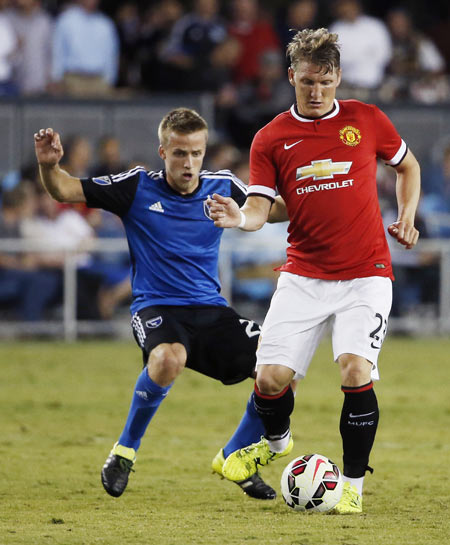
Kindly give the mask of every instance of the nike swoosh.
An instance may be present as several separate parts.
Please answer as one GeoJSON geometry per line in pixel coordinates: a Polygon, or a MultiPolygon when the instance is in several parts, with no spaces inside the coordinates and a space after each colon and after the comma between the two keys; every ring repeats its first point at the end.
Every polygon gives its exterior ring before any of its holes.
{"type": "Polygon", "coordinates": [[[284,145],[284,149],[287,150],[291,148],[299,143],[303,141],[303,140],[304,139],[300,140],[294,143],[289,145],[285,143],[284,145]]]}
{"type": "Polygon", "coordinates": [[[316,475],[319,468],[322,463],[325,463],[325,460],[321,459],[320,459],[316,461],[315,471],[314,472],[312,481],[314,481],[316,475]]]}
{"type": "Polygon", "coordinates": [[[350,418],[358,418],[362,417],[369,416],[375,413],[375,411],[371,411],[373,412],[363,414],[355,415],[351,413],[349,415],[350,418]]]}

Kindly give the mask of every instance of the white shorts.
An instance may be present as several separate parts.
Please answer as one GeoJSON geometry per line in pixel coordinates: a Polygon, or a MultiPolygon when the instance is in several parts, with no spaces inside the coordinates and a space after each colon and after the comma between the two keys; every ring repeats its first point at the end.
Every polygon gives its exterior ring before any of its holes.
{"type": "Polygon", "coordinates": [[[378,276],[341,281],[333,281],[310,278],[282,272],[262,328],[260,343],[257,353],[257,365],[279,364],[291,368],[295,373],[295,378],[299,379],[305,376],[315,351],[328,326],[331,326],[333,353],[335,362],[341,354],[350,353],[363,357],[372,363],[372,380],[379,380],[377,360],[386,333],[388,318],[392,302],[392,283],[390,279],[378,276]]]}

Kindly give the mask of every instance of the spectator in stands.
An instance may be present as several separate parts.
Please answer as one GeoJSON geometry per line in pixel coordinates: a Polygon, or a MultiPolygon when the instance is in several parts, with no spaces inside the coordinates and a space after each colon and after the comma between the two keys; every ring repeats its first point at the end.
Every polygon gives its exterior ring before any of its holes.
{"type": "MultiPolygon", "coordinates": [[[[126,299],[130,295],[129,266],[128,253],[112,253],[99,251],[89,257],[80,269],[81,281],[85,284],[92,300],[97,299],[97,305],[89,311],[85,317],[94,319],[98,317],[105,319],[111,318],[117,305],[126,299]]],[[[93,152],[91,144],[86,138],[79,135],[73,135],[68,141],[62,167],[70,172],[76,172],[78,177],[83,178],[91,175],[92,171],[98,172],[98,168],[102,174],[106,172],[116,173],[126,169],[120,158],[120,143],[115,137],[107,136],[100,140],[99,158],[101,163],[91,168],[93,152]]],[[[83,204],[72,205],[56,204],[58,210],[76,211],[91,228],[93,238],[119,238],[125,236],[121,223],[110,214],[99,209],[88,208],[83,204]]]]}
{"type": "MultiPolygon", "coordinates": [[[[9,252],[1,251],[0,256],[0,303],[3,312],[6,308],[11,310],[13,318],[22,321],[37,321],[45,318],[44,312],[50,303],[56,300],[61,291],[60,275],[55,275],[50,271],[41,270],[36,258],[38,254],[29,252],[9,252]]],[[[2,193],[2,208],[0,216],[0,238],[22,240],[22,224],[33,216],[36,206],[36,195],[34,187],[30,182],[22,181],[13,190],[2,193]]]]}
{"type": "Polygon", "coordinates": [[[14,79],[20,93],[26,95],[46,93],[50,79],[51,57],[51,41],[53,21],[49,14],[43,9],[41,0],[13,0],[12,8],[8,12],[8,17],[15,31],[19,41],[19,48],[15,58],[14,79]]]}
{"type": "Polygon", "coordinates": [[[294,101],[293,89],[285,75],[286,72],[284,58],[278,50],[267,50],[261,55],[258,75],[253,79],[242,84],[238,87],[237,100],[228,110],[227,131],[234,143],[241,149],[249,148],[255,133],[281,111],[288,109],[294,101]]]}
{"type": "Polygon", "coordinates": [[[219,15],[219,5],[218,0],[195,0],[193,10],[182,17],[174,26],[163,54],[164,61],[173,78],[173,88],[182,91],[200,91],[215,90],[216,86],[215,82],[209,77],[208,68],[211,64],[210,57],[216,47],[223,43],[227,36],[226,26],[219,15]]]}
{"type": "MultiPolygon", "coordinates": [[[[281,265],[285,257],[286,251],[287,223],[281,222],[279,223],[267,223],[259,231],[251,232],[246,232],[236,229],[225,230],[223,241],[234,249],[232,257],[233,276],[232,283],[232,299],[248,307],[248,311],[257,316],[264,316],[276,287],[279,274],[275,269],[281,265]]],[[[248,154],[241,153],[241,158],[236,161],[231,169],[239,179],[248,184],[250,173],[248,154]]]]}
{"type": "Polygon", "coordinates": [[[424,182],[423,186],[424,194],[421,201],[419,210],[424,217],[431,236],[450,238],[450,145],[447,145],[443,151],[440,163],[430,165],[424,172],[424,182]]]}
{"type": "Polygon", "coordinates": [[[93,154],[92,147],[88,139],[79,135],[73,135],[68,138],[68,142],[66,146],[66,152],[64,158],[64,168],[70,169],[78,173],[77,176],[82,177],[88,176],[93,154]]]}
{"type": "Polygon", "coordinates": [[[283,51],[284,49],[285,51],[288,44],[298,30],[302,30],[308,28],[314,28],[318,27],[318,0],[297,0],[292,2],[291,2],[286,6],[278,26],[278,32],[283,51]]]}
{"type": "Polygon", "coordinates": [[[18,91],[16,86],[13,81],[13,57],[17,50],[18,46],[18,41],[12,25],[7,15],[5,8],[8,3],[4,0],[0,0],[0,96],[11,96],[16,95],[18,91]]]}
{"type": "MultiPolygon", "coordinates": [[[[112,319],[116,307],[131,298],[131,284],[129,278],[129,271],[130,265],[128,252],[103,252],[99,250],[92,256],[92,260],[89,266],[89,271],[98,275],[101,279],[101,285],[97,296],[99,312],[102,319],[112,319]]],[[[106,173],[121,173],[129,168],[122,160],[120,153],[120,144],[119,139],[111,135],[106,135],[100,139],[98,150],[98,161],[90,171],[90,176],[100,176],[106,173]]],[[[94,227],[97,238],[125,238],[125,233],[122,222],[115,214],[99,209],[87,209],[94,212],[98,217],[98,221],[94,227]]]]}
{"type": "Polygon", "coordinates": [[[405,8],[396,8],[389,11],[387,15],[387,21],[391,36],[393,48],[393,55],[387,69],[389,75],[382,87],[381,91],[383,99],[395,99],[412,98],[421,102],[432,103],[447,99],[449,91],[445,74],[445,60],[434,43],[417,29],[413,23],[411,14],[405,8]]]}
{"type": "MultiPolygon", "coordinates": [[[[445,2],[441,3],[440,10],[433,10],[433,16],[431,19],[431,23],[426,26],[427,35],[430,36],[433,41],[439,49],[443,56],[446,62],[446,69],[447,73],[450,72],[450,42],[449,38],[450,34],[450,13],[445,2]]],[[[426,9],[432,6],[428,6],[426,9]]]]}
{"type": "Polygon", "coordinates": [[[38,205],[37,214],[24,220],[22,224],[22,234],[25,240],[38,243],[45,241],[45,252],[35,252],[33,259],[33,264],[48,277],[52,278],[53,283],[58,287],[57,291],[60,300],[63,283],[63,270],[67,252],[74,252],[76,257],[77,271],[77,318],[82,319],[101,319],[100,307],[97,299],[104,281],[103,275],[97,270],[91,270],[93,261],[89,251],[95,238],[94,230],[84,217],[74,208],[62,207],[51,198],[42,188],[38,185],[38,205]]]}
{"type": "Polygon", "coordinates": [[[261,55],[268,50],[276,50],[281,51],[280,41],[270,19],[264,16],[261,11],[258,0],[233,0],[231,3],[231,10],[230,21],[228,27],[228,33],[239,41],[241,48],[240,54],[234,70],[233,81],[238,84],[245,83],[250,81],[258,77],[260,67],[261,55]]]}
{"type": "MultiPolygon", "coordinates": [[[[77,176],[82,177],[86,177],[90,174],[90,170],[92,162],[93,152],[90,141],[84,137],[76,134],[70,136],[67,141],[66,151],[62,162],[63,168],[71,172],[77,172],[77,176]]],[[[61,208],[73,208],[85,218],[94,230],[101,222],[101,215],[99,211],[87,208],[84,204],[75,206],[67,205],[61,205],[61,208]]]]}
{"type": "Polygon", "coordinates": [[[239,149],[233,144],[229,142],[221,140],[221,141],[214,144],[210,144],[207,149],[205,160],[205,165],[208,170],[215,172],[224,169],[232,170],[234,172],[235,165],[241,161],[242,155],[239,149]]]}
{"type": "Polygon", "coordinates": [[[235,90],[235,85],[232,80],[235,67],[239,59],[241,52],[241,45],[237,39],[231,36],[228,36],[221,44],[217,45],[211,53],[209,60],[209,65],[205,74],[205,80],[207,83],[207,89],[213,92],[222,100],[224,91],[226,93],[230,88],[235,90]]]}
{"type": "Polygon", "coordinates": [[[73,96],[108,96],[112,91],[117,79],[119,56],[119,42],[116,28],[111,19],[97,10],[99,0],[77,0],[74,5],[70,6],[57,17],[53,39],[53,55],[52,78],[55,83],[54,90],[73,96]]]}
{"type": "Polygon", "coordinates": [[[121,87],[132,88],[136,88],[140,81],[140,75],[137,54],[140,36],[140,25],[141,27],[139,12],[136,2],[121,2],[114,18],[118,32],[120,47],[120,56],[117,86],[121,87]]]}
{"type": "MultiPolygon", "coordinates": [[[[121,160],[120,142],[118,138],[112,135],[104,135],[98,142],[97,160],[93,167],[89,169],[91,176],[100,176],[106,173],[118,173],[126,170],[126,164],[121,160]]],[[[85,172],[82,176],[86,176],[85,172]]],[[[89,161],[86,165],[89,166],[89,161]]]]}
{"type": "MultiPolygon", "coordinates": [[[[402,252],[392,240],[388,239],[391,255],[396,288],[394,291],[391,315],[398,317],[405,317],[410,313],[418,311],[419,306],[422,313],[436,307],[438,299],[439,273],[438,254],[423,249],[417,245],[413,252],[402,252]]],[[[383,218],[383,222],[386,228],[397,219],[397,211],[395,187],[395,171],[379,161],[377,171],[377,183],[380,207],[383,218]]],[[[420,233],[421,239],[425,239],[431,236],[419,205],[416,215],[415,224],[420,233]]]]}
{"type": "Polygon", "coordinates": [[[338,34],[341,47],[341,64],[343,75],[343,80],[341,84],[341,94],[346,92],[345,86],[351,86],[353,97],[357,89],[370,90],[378,88],[383,80],[386,68],[392,56],[392,47],[389,32],[383,20],[364,14],[360,0],[335,0],[334,7],[337,18],[329,27],[330,32],[338,34]]]}
{"type": "Polygon", "coordinates": [[[173,84],[172,77],[162,59],[162,53],[165,48],[175,22],[179,20],[183,13],[183,8],[181,4],[178,0],[162,0],[153,5],[149,6],[143,14],[140,31],[140,36],[137,55],[140,68],[141,85],[146,89],[153,91],[163,91],[171,86],[165,81],[167,80],[173,84]]]}
{"type": "Polygon", "coordinates": [[[82,215],[75,208],[61,207],[45,191],[40,190],[38,198],[38,212],[35,216],[27,218],[22,224],[22,234],[26,240],[40,242],[46,240],[46,251],[42,253],[35,252],[33,259],[33,265],[51,279],[55,288],[55,293],[60,295],[62,291],[63,273],[66,251],[75,252],[77,263],[77,315],[79,319],[89,319],[110,318],[117,302],[117,297],[122,295],[122,282],[128,275],[128,268],[122,269],[118,275],[116,268],[106,265],[99,265],[89,252],[96,235],[93,229],[82,215]]]}
{"type": "Polygon", "coordinates": [[[98,311],[101,319],[106,320],[113,318],[116,310],[120,305],[129,304],[131,300],[132,292],[129,272],[130,268],[128,259],[124,258],[121,263],[118,259],[111,261],[107,258],[113,259],[113,256],[118,256],[119,254],[111,254],[105,255],[106,259],[100,260],[97,255],[94,262],[88,270],[92,273],[97,273],[101,279],[101,284],[97,296],[98,311]]]}
{"type": "Polygon", "coordinates": [[[40,190],[38,194],[38,205],[37,214],[24,220],[21,231],[26,239],[36,241],[46,241],[46,252],[35,257],[40,266],[51,269],[61,269],[64,264],[64,251],[80,251],[77,261],[80,266],[88,263],[89,259],[87,252],[90,247],[89,242],[93,240],[94,233],[88,222],[75,209],[62,208],[44,191],[40,190]]]}

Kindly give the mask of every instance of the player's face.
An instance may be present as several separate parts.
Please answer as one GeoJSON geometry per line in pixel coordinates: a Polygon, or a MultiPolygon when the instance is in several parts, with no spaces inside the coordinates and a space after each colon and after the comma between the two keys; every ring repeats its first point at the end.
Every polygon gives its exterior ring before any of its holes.
{"type": "Polygon", "coordinates": [[[206,150],[207,136],[207,130],[203,130],[188,134],[181,134],[173,131],[168,134],[166,140],[165,145],[160,145],[159,150],[159,154],[165,163],[167,181],[172,188],[182,194],[188,194],[193,192],[197,188],[199,181],[199,173],[201,169],[206,150]]]}
{"type": "Polygon", "coordinates": [[[333,107],[333,102],[335,98],[337,88],[341,80],[341,71],[335,69],[331,72],[325,73],[324,69],[312,63],[305,61],[300,61],[295,72],[291,66],[288,70],[288,75],[290,83],[294,86],[298,111],[302,116],[315,118],[320,117],[328,113],[333,107]]]}

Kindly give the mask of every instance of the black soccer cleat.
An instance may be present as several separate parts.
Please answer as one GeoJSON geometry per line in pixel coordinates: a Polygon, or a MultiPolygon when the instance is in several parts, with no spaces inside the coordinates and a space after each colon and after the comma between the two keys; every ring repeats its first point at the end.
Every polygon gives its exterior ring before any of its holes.
{"type": "Polygon", "coordinates": [[[263,480],[257,472],[249,478],[245,480],[237,482],[235,481],[238,486],[249,496],[256,499],[271,500],[276,498],[276,491],[266,483],[263,480]]]}
{"type": "Polygon", "coordinates": [[[111,452],[104,465],[101,472],[101,478],[103,486],[107,493],[114,497],[119,497],[126,490],[130,472],[135,470],[132,469],[134,463],[133,461],[118,455],[116,455],[111,452]]]}

